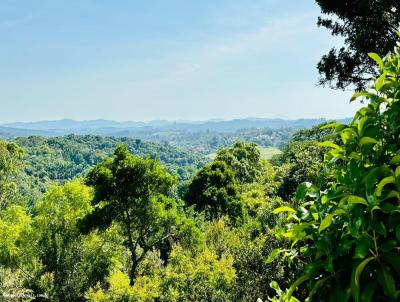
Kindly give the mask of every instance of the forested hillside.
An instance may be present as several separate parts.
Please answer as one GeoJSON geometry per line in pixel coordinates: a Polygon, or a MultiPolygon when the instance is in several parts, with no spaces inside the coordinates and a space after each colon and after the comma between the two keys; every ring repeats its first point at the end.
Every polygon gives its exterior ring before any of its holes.
{"type": "Polygon", "coordinates": [[[137,155],[157,160],[164,164],[168,171],[180,180],[184,180],[189,179],[193,172],[205,164],[208,160],[205,156],[194,151],[187,151],[173,147],[167,144],[158,144],[150,142],[144,142],[139,139],[93,136],[88,135],[82,136],[70,135],[68,136],[47,138],[38,136],[24,137],[17,138],[12,140],[24,149],[23,165],[24,167],[21,177],[25,179],[25,182],[30,183],[33,191],[38,193],[43,192],[51,184],[61,184],[73,179],[83,177],[90,167],[98,163],[107,156],[111,155],[118,144],[122,144],[126,145],[131,153],[137,155]]]}

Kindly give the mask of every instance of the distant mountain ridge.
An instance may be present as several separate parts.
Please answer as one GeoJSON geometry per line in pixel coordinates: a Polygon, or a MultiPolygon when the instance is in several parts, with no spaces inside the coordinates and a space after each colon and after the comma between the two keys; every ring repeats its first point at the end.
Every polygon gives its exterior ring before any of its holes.
{"type": "MultiPolygon", "coordinates": [[[[110,120],[96,120],[78,121],[70,119],[32,122],[24,122],[8,123],[0,125],[0,133],[5,132],[17,132],[22,134],[31,132],[36,135],[47,135],[80,134],[88,134],[111,135],[114,133],[138,131],[205,131],[228,132],[236,131],[242,129],[246,129],[257,128],[255,129],[266,128],[276,129],[283,128],[291,128],[295,129],[306,128],[329,121],[325,118],[313,119],[299,119],[293,120],[278,118],[242,118],[244,119],[222,120],[190,121],[178,121],[156,120],[148,122],[134,121],[126,121],[122,122],[110,120]]],[[[346,123],[351,120],[345,118],[337,121],[346,123]]]]}

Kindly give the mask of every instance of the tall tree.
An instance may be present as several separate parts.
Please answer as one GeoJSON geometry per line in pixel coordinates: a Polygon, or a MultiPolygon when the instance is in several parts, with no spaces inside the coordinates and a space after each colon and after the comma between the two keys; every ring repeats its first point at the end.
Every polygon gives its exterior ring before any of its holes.
{"type": "Polygon", "coordinates": [[[229,148],[223,148],[219,150],[215,159],[217,161],[222,161],[226,163],[230,169],[234,172],[236,180],[241,184],[253,182],[261,175],[262,167],[260,160],[261,158],[260,152],[257,148],[256,144],[247,144],[240,141],[236,141],[233,147],[229,148]]]}
{"type": "Polygon", "coordinates": [[[124,236],[126,240],[126,245],[130,252],[130,268],[129,279],[132,286],[136,275],[136,269],[148,252],[160,245],[164,241],[175,236],[175,232],[184,221],[178,210],[175,200],[166,197],[170,192],[175,180],[164,168],[155,161],[131,155],[125,146],[118,146],[113,155],[94,167],[87,176],[87,183],[94,188],[94,198],[92,203],[95,207],[93,212],[87,215],[82,222],[82,229],[87,231],[93,228],[107,229],[114,221],[122,226],[124,236]]]}
{"type": "Polygon", "coordinates": [[[319,17],[317,24],[330,30],[333,36],[338,36],[344,38],[344,46],[339,49],[333,48],[325,55],[321,59],[317,66],[320,76],[319,84],[324,85],[328,85],[333,88],[344,89],[351,85],[355,85],[356,89],[360,90],[366,87],[372,78],[377,75],[377,71],[372,60],[368,56],[368,52],[374,52],[383,57],[389,53],[394,47],[396,43],[396,32],[399,31],[400,17],[400,1],[396,0],[315,0],[321,9],[322,13],[328,17],[319,17]]]}
{"type": "Polygon", "coordinates": [[[216,219],[223,215],[227,215],[234,221],[241,218],[243,214],[243,207],[240,196],[238,187],[233,173],[228,167],[226,163],[221,161],[215,161],[205,166],[195,175],[193,180],[189,186],[187,193],[186,191],[185,199],[188,205],[194,205],[196,210],[205,212],[208,219],[216,219]]]}

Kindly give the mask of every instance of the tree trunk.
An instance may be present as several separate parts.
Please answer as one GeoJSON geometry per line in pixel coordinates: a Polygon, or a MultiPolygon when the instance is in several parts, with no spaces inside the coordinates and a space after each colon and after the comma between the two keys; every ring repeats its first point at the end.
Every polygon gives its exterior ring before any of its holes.
{"type": "Polygon", "coordinates": [[[136,275],[137,262],[136,253],[134,250],[131,250],[131,268],[129,273],[130,285],[131,286],[133,286],[136,275]]]}

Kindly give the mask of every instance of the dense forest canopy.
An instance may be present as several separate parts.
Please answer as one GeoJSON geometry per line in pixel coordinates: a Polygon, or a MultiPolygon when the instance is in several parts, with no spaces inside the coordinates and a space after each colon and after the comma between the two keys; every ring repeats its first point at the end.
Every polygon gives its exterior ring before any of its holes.
{"type": "MultiPolygon", "coordinates": [[[[272,249],[282,247],[283,241],[275,238],[273,229],[282,223],[272,213],[272,209],[286,202],[278,195],[280,187],[290,180],[291,169],[296,163],[278,154],[270,163],[262,155],[257,145],[238,141],[230,147],[219,149],[212,161],[200,153],[185,151],[174,147],[125,138],[69,135],[55,138],[33,137],[16,138],[11,142],[2,142],[1,155],[1,175],[5,175],[3,193],[7,198],[0,220],[2,234],[0,284],[3,292],[44,293],[48,299],[58,301],[119,301],[123,300],[134,301],[246,301],[275,294],[268,284],[269,275],[261,275],[252,269],[255,264],[260,271],[270,272],[281,284],[288,284],[297,275],[282,262],[275,262],[275,268],[264,262],[272,249]],[[259,276],[255,283],[247,276],[259,276]],[[248,284],[248,291],[241,288],[243,282],[248,284]]],[[[313,137],[310,135],[301,142],[307,150],[313,137]]]]}
{"type": "Polygon", "coordinates": [[[77,177],[83,177],[90,167],[98,163],[107,156],[111,154],[119,143],[127,146],[131,153],[145,157],[149,157],[153,159],[157,159],[165,165],[170,173],[177,175],[181,180],[188,179],[193,172],[208,161],[206,157],[198,152],[185,150],[173,147],[167,144],[158,144],[151,142],[145,142],[138,139],[92,136],[88,135],[84,136],[69,135],[62,137],[53,137],[49,138],[36,136],[32,137],[24,137],[13,139],[15,143],[24,148],[24,158],[23,158],[25,177],[28,177],[30,182],[40,191],[44,191],[50,183],[63,183],[77,177]]]}

